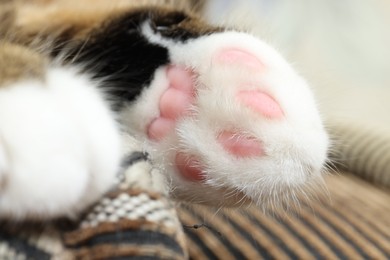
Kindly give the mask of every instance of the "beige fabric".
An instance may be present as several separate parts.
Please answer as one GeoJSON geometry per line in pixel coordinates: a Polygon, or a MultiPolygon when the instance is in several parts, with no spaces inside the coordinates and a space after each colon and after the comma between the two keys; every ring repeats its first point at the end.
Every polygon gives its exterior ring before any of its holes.
{"type": "Polygon", "coordinates": [[[297,259],[351,259],[355,260],[372,259],[385,260],[390,258],[390,191],[382,189],[348,173],[333,174],[326,177],[326,183],[329,188],[329,195],[308,203],[303,201],[298,211],[279,215],[265,214],[257,207],[245,208],[240,210],[234,209],[217,209],[200,206],[182,207],[178,209],[179,215],[186,228],[188,250],[192,259],[227,259],[276,259],[280,260],[297,259]],[[195,224],[199,224],[195,228],[191,227],[195,224]]]}
{"type": "Polygon", "coordinates": [[[375,183],[382,186],[390,187],[390,131],[372,128],[368,125],[364,125],[352,122],[334,122],[329,130],[333,140],[333,147],[331,147],[331,158],[334,164],[346,170],[375,183]]]}

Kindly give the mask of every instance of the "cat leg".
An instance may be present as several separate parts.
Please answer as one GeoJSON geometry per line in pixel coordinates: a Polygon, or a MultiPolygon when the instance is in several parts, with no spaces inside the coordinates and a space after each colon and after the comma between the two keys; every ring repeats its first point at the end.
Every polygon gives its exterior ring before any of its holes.
{"type": "Polygon", "coordinates": [[[23,79],[0,88],[0,216],[17,219],[30,218],[48,218],[62,216],[73,216],[96,200],[113,185],[119,166],[120,152],[119,131],[113,115],[102,95],[96,88],[95,83],[86,76],[81,75],[75,69],[53,66],[46,71],[45,80],[23,79]]]}

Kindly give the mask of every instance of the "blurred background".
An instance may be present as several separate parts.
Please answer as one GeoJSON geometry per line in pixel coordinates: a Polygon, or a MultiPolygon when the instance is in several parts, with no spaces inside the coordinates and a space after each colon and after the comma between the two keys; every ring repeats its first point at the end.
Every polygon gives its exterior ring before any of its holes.
{"type": "Polygon", "coordinates": [[[352,120],[381,129],[390,130],[390,0],[329,0],[325,1],[317,0],[215,0],[208,0],[205,14],[212,23],[234,26],[254,33],[277,48],[297,70],[302,75],[307,79],[314,90],[322,113],[326,120],[352,120]]]}

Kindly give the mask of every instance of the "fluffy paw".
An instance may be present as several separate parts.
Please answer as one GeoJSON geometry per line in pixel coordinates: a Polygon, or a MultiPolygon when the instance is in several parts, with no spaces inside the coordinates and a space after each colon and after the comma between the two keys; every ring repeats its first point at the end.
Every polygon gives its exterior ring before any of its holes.
{"type": "Polygon", "coordinates": [[[101,96],[87,78],[70,69],[62,69],[56,68],[48,70],[44,82],[31,80],[22,81],[0,88],[0,217],[11,217],[21,219],[27,217],[47,218],[68,215],[72,216],[93,202],[109,189],[113,183],[118,169],[120,157],[119,134],[114,119],[101,96]]]}
{"type": "Polygon", "coordinates": [[[158,70],[150,87],[144,91],[139,99],[127,109],[124,115],[133,132],[148,140],[150,154],[162,167],[173,183],[173,195],[193,201],[214,204],[230,204],[239,202],[246,197],[256,202],[260,203],[288,190],[299,189],[311,179],[319,176],[326,157],[328,138],[320,119],[313,97],[304,80],[300,78],[277,52],[260,40],[243,33],[229,32],[217,33],[180,43],[162,38],[149,31],[149,39],[168,48],[172,64],[158,70]]]}

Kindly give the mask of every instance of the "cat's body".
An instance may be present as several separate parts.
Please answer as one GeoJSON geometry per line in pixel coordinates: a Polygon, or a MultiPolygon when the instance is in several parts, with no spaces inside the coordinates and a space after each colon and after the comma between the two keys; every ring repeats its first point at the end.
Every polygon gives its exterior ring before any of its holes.
{"type": "Polygon", "coordinates": [[[1,28],[0,51],[0,217],[52,217],[75,214],[95,200],[110,188],[119,169],[121,159],[120,132],[127,132],[138,139],[153,162],[166,177],[174,197],[218,206],[239,204],[243,201],[250,200],[262,205],[290,196],[309,182],[318,178],[326,156],[328,140],[311,94],[306,84],[274,50],[263,42],[247,34],[210,26],[197,18],[169,5],[151,7],[137,1],[122,1],[111,4],[106,1],[85,1],[80,3],[40,1],[36,5],[31,3],[17,7],[15,12],[3,12],[1,19],[9,24],[1,28]]]}

